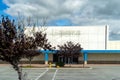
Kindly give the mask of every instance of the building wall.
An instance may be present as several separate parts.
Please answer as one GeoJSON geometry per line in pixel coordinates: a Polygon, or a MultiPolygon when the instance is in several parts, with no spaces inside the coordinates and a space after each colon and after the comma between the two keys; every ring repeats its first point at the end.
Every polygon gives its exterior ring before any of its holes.
{"type": "Polygon", "coordinates": [[[103,26],[76,26],[72,27],[74,26],[70,27],[71,26],[64,27],[66,26],[62,27],[56,27],[52,26],[54,27],[48,27],[47,31],[46,29],[47,35],[47,37],[49,41],[50,41],[52,45],[57,47],[57,45],[61,45],[68,41],[71,41],[75,43],[79,43],[82,45],[80,46],[84,48],[84,50],[93,50],[91,49],[95,50],[98,50],[103,49],[101,50],[105,49],[105,34],[106,36],[105,28],[107,27],[103,26]]]}
{"type": "Polygon", "coordinates": [[[120,50],[120,41],[108,41],[107,49],[110,50],[120,50]]]}
{"type": "Polygon", "coordinates": [[[49,54],[49,62],[52,62],[53,60],[53,54],[49,54]]]}
{"type": "MultiPolygon", "coordinates": [[[[40,54],[42,55],[37,56],[32,59],[32,63],[43,63],[44,64],[45,63],[44,54],[40,54]]],[[[49,58],[48,62],[53,62],[53,54],[49,54],[49,58]]],[[[21,61],[21,62],[26,63],[30,64],[29,63],[29,60],[25,58],[24,57],[21,61]]],[[[0,61],[0,63],[1,63],[1,62],[0,61]]]]}
{"type": "MultiPolygon", "coordinates": [[[[105,49],[106,42],[105,40],[108,35],[106,36],[105,37],[106,33],[106,27],[104,26],[58,26],[60,27],[56,26],[49,26],[45,31],[47,34],[48,41],[54,46],[57,48],[57,45],[59,45],[63,44],[68,41],[71,41],[75,43],[79,43],[82,45],[80,46],[87,50],[94,49],[94,50],[103,49],[101,50],[105,49]]],[[[32,36],[32,28],[30,27],[26,27],[25,35],[26,34],[28,36],[32,36]]],[[[35,28],[34,29],[35,32],[40,30],[41,29],[37,27],[35,28]]]]}
{"type": "Polygon", "coordinates": [[[88,64],[91,63],[98,63],[96,64],[103,63],[120,63],[120,54],[114,53],[102,53],[98,54],[88,54],[88,64]]]}
{"type": "MultiPolygon", "coordinates": [[[[73,27],[69,26],[61,26],[57,27],[55,26],[51,26],[46,29],[47,37],[49,41],[52,45],[57,47],[57,45],[59,45],[63,44],[68,41],[72,41],[76,43],[80,43],[84,50],[106,50],[104,49],[111,50],[119,50],[120,48],[120,41],[109,41],[108,34],[109,36],[109,27],[106,28],[105,26],[71,26],[73,27]]],[[[110,53],[93,54],[90,54],[89,52],[88,57],[88,62],[96,62],[94,61],[103,62],[112,62],[117,61],[115,62],[120,62],[120,54],[110,53]]],[[[28,31],[25,31],[26,35],[31,36],[32,34],[31,32],[32,28],[28,27],[26,30],[28,31]]],[[[39,57],[36,57],[34,60],[44,61],[44,55],[43,55],[39,57]]],[[[53,56],[51,53],[49,56],[49,61],[52,61],[53,60],[53,56]]],[[[83,61],[83,57],[79,57],[79,61],[83,61]]],[[[39,31],[41,29],[39,28],[35,28],[35,31],[39,31]]]]}
{"type": "MultiPolygon", "coordinates": [[[[40,54],[40,55],[35,57],[32,59],[32,63],[44,63],[44,54],[40,54]]],[[[29,60],[26,58],[24,58],[20,61],[24,63],[29,63],[29,60]]]]}
{"type": "Polygon", "coordinates": [[[102,53],[90,54],[89,52],[88,57],[88,61],[120,61],[120,54],[114,53],[102,53]]]}

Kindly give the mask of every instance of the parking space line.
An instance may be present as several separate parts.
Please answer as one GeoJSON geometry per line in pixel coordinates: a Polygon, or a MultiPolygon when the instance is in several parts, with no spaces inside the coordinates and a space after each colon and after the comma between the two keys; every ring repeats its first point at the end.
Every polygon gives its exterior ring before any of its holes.
{"type": "Polygon", "coordinates": [[[58,69],[57,68],[53,76],[52,80],[56,80],[55,79],[58,69]]]}
{"type": "Polygon", "coordinates": [[[35,80],[37,80],[45,74],[49,69],[47,68],[44,72],[39,75],[35,80]]]}

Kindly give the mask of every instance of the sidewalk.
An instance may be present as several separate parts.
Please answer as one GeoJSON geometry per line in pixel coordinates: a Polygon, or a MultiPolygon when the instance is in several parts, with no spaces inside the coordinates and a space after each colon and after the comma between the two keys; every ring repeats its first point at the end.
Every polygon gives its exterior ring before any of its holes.
{"type": "MultiPolygon", "coordinates": [[[[84,68],[82,67],[87,68],[90,67],[88,65],[78,64],[65,64],[65,66],[61,68],[84,68]]],[[[50,67],[48,63],[48,65],[44,64],[31,64],[32,67],[39,68],[49,68],[50,67]]],[[[29,64],[22,64],[22,66],[29,66],[29,64]]],[[[55,64],[52,64],[51,68],[55,68],[55,64]]]]}
{"type": "MultiPolygon", "coordinates": [[[[68,67],[73,68],[71,67],[75,68],[78,68],[83,67],[83,64],[64,64],[66,65],[62,68],[70,68],[68,67]]],[[[45,65],[47,64],[31,64],[32,67],[39,68],[49,68],[49,64],[45,65]]],[[[24,66],[25,67],[30,66],[30,64],[19,64],[20,66],[24,66]]],[[[0,64],[0,66],[12,66],[9,64],[0,64]]],[[[54,65],[53,63],[51,67],[55,67],[55,63],[54,65]]],[[[87,66],[89,65],[84,65],[87,66]]]]}
{"type": "MultiPolygon", "coordinates": [[[[62,68],[81,68],[85,67],[85,68],[89,67],[98,66],[120,66],[120,64],[89,64],[85,65],[81,64],[64,64],[66,65],[62,68]]],[[[32,67],[39,68],[49,68],[49,64],[45,65],[47,64],[31,64],[32,67]]],[[[12,66],[9,64],[0,64],[0,66],[12,66]]],[[[20,64],[20,66],[30,66],[30,64],[20,64]]],[[[55,64],[52,64],[52,67],[55,67],[55,64]]]]}

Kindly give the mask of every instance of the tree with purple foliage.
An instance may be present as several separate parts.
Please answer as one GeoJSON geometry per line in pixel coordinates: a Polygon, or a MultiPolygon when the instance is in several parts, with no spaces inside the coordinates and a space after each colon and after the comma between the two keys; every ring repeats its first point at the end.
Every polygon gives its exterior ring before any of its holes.
{"type": "Polygon", "coordinates": [[[81,50],[84,49],[80,47],[82,46],[78,43],[74,44],[74,43],[70,41],[71,42],[66,42],[66,43],[62,45],[58,45],[59,50],[58,51],[57,53],[59,57],[66,57],[70,59],[70,63],[71,65],[71,61],[73,57],[75,57],[80,58],[78,57],[82,56],[81,50]]]}
{"type": "Polygon", "coordinates": [[[2,16],[2,20],[1,18],[0,23],[1,21],[0,26],[0,60],[7,62],[12,65],[15,70],[16,70],[18,74],[18,78],[19,80],[23,80],[22,78],[22,74],[21,67],[19,65],[21,59],[24,58],[31,57],[31,58],[39,54],[40,54],[37,49],[38,49],[39,46],[39,49],[52,49],[52,47],[46,38],[46,34],[41,32],[37,32],[34,34],[34,38],[30,37],[26,37],[22,29],[22,33],[19,33],[19,27],[20,29],[21,25],[16,26],[15,23],[14,19],[12,22],[8,17],[6,17],[2,16]]]}

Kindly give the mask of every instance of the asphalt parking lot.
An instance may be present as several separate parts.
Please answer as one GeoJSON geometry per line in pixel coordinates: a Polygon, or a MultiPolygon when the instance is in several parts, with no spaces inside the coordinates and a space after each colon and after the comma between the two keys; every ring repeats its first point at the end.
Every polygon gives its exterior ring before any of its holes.
{"type": "MultiPolygon", "coordinates": [[[[90,68],[26,68],[28,69],[24,68],[23,71],[24,74],[25,72],[27,80],[120,80],[120,65],[96,65],[98,66],[94,65],[90,65],[90,68]]],[[[11,66],[0,66],[0,80],[19,80],[17,79],[17,75],[16,71],[13,70],[11,66]]]]}

